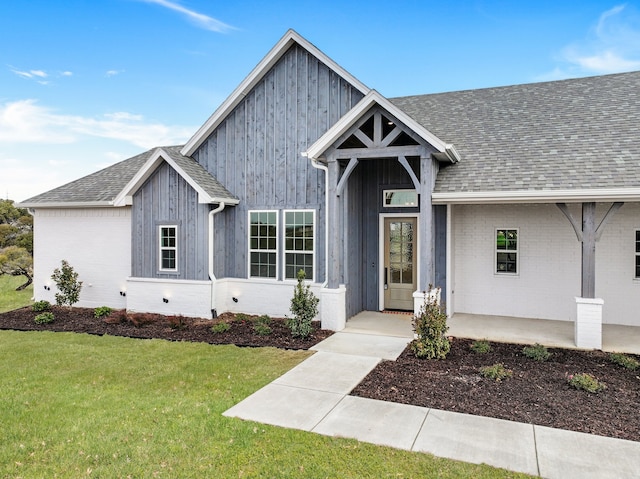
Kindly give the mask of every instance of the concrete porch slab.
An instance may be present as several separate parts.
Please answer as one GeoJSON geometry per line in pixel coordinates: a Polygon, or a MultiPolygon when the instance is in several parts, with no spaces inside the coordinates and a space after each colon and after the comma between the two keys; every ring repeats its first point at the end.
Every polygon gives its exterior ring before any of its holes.
{"type": "Polygon", "coordinates": [[[347,394],[364,379],[375,366],[379,363],[380,359],[375,357],[349,355],[319,351],[277,379],[272,383],[276,384],[334,393],[347,394]]]}
{"type": "Polygon", "coordinates": [[[428,412],[427,408],[381,401],[351,396],[346,396],[311,432],[338,437],[348,437],[375,444],[410,450],[428,412]]]}
{"type": "Polygon", "coordinates": [[[403,314],[383,313],[375,311],[363,311],[347,320],[345,329],[341,330],[344,332],[359,333],[377,335],[382,335],[407,338],[413,339],[412,314],[403,314]]]}
{"type": "Polygon", "coordinates": [[[532,425],[518,423],[491,418],[430,409],[423,426],[416,439],[413,450],[430,453],[438,456],[478,464],[484,463],[493,466],[538,476],[535,439],[532,425]]]}
{"type": "Polygon", "coordinates": [[[304,389],[270,383],[228,410],[223,413],[224,416],[234,417],[277,426],[302,430],[311,431],[330,410],[334,408],[343,397],[343,395],[334,393],[304,389]]]}
{"type": "Polygon", "coordinates": [[[535,433],[540,471],[540,475],[547,478],[570,479],[574,478],[586,479],[591,478],[606,479],[638,477],[640,469],[640,443],[582,433],[539,426],[535,426],[535,433]]]}
{"type": "Polygon", "coordinates": [[[410,340],[409,338],[384,336],[379,335],[350,333],[342,331],[334,334],[328,338],[311,348],[312,350],[330,352],[342,354],[373,357],[391,360],[395,360],[402,352],[406,347],[410,340]]]}

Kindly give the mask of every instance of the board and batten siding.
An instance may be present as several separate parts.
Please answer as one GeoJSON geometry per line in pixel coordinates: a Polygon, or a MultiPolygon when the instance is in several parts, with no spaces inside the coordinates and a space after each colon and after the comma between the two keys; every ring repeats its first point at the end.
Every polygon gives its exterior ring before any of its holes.
{"type": "MultiPolygon", "coordinates": [[[[416,214],[420,208],[384,208],[383,203],[383,191],[387,189],[415,189],[410,176],[397,159],[362,159],[349,178],[343,197],[344,221],[342,222],[347,240],[342,254],[344,266],[340,281],[347,286],[347,318],[365,310],[379,310],[379,283],[381,268],[379,264],[379,214],[384,213],[399,213],[416,214]]],[[[416,176],[420,175],[420,159],[415,157],[407,159],[416,176]]]]}
{"type": "Polygon", "coordinates": [[[134,195],[132,210],[132,276],[140,278],[158,278],[188,280],[208,280],[208,213],[211,205],[199,204],[197,192],[173,169],[167,163],[163,163],[134,195]],[[177,258],[178,268],[177,272],[159,272],[159,225],[177,225],[177,258]]]}
{"type": "Polygon", "coordinates": [[[300,155],[339,119],[362,99],[362,93],[299,45],[293,45],[199,148],[192,156],[241,201],[238,206],[230,206],[215,216],[214,227],[216,232],[214,270],[216,277],[246,278],[248,265],[247,231],[248,211],[256,209],[316,209],[316,282],[324,281],[325,243],[325,173],[313,167],[310,161],[300,155]]]}

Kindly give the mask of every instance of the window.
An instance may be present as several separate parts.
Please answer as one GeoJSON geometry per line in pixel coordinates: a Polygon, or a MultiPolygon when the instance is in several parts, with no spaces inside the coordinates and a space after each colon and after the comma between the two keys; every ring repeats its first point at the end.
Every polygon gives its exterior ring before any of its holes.
{"type": "Polygon", "coordinates": [[[285,279],[296,279],[299,270],[304,270],[307,280],[313,280],[314,268],[314,218],[315,212],[312,210],[297,210],[295,211],[285,211],[284,215],[285,227],[285,279]]]}
{"type": "Polygon", "coordinates": [[[501,274],[518,274],[518,229],[496,229],[496,273],[501,274]]]}
{"type": "Polygon", "coordinates": [[[169,226],[161,225],[159,228],[159,266],[160,271],[178,271],[177,258],[177,226],[169,226]]]}
{"type": "Polygon", "coordinates": [[[384,207],[418,207],[418,195],[416,190],[384,190],[383,195],[384,200],[383,203],[384,207]]]}
{"type": "Polygon", "coordinates": [[[640,230],[636,230],[635,235],[635,277],[640,279],[640,230]]]}
{"type": "Polygon", "coordinates": [[[249,211],[249,218],[250,227],[249,236],[249,277],[273,278],[277,278],[277,211],[249,211]]]}

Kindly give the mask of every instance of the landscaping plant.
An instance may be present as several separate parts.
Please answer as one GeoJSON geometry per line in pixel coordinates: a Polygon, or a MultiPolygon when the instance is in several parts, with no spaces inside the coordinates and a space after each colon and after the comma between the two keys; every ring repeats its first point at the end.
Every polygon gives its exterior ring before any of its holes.
{"type": "Polygon", "coordinates": [[[228,331],[232,328],[231,327],[227,322],[222,321],[215,324],[211,327],[211,330],[214,334],[218,334],[223,333],[228,331]]]}
{"type": "Polygon", "coordinates": [[[312,334],[312,321],[317,316],[319,299],[312,292],[309,285],[303,284],[306,277],[305,271],[301,269],[298,273],[297,278],[297,284],[294,289],[294,295],[291,301],[290,311],[294,314],[292,318],[288,318],[287,323],[294,337],[307,338],[312,334]]]}
{"type": "Polygon", "coordinates": [[[491,351],[491,347],[490,343],[486,340],[477,340],[472,343],[472,344],[470,348],[474,353],[483,354],[489,353],[491,351]]]}
{"type": "Polygon", "coordinates": [[[443,309],[438,303],[436,298],[429,294],[425,294],[425,298],[419,314],[414,317],[413,325],[417,338],[411,342],[411,348],[417,358],[428,359],[444,359],[450,350],[450,342],[446,335],[448,328],[446,322],[447,316],[443,309]]]}
{"type": "Polygon", "coordinates": [[[606,385],[598,380],[597,378],[592,375],[588,373],[579,373],[577,374],[569,375],[567,379],[570,385],[576,389],[583,390],[592,393],[597,393],[605,389],[606,389],[606,385]]]}
{"type": "Polygon", "coordinates": [[[94,309],[94,317],[98,319],[100,319],[110,315],[113,310],[113,309],[107,306],[103,306],[94,309]]]}
{"type": "Polygon", "coordinates": [[[48,301],[44,300],[40,301],[36,301],[32,306],[32,310],[35,312],[40,312],[49,311],[51,307],[51,305],[48,301]]]}
{"type": "Polygon", "coordinates": [[[42,313],[37,315],[34,319],[35,323],[40,324],[44,324],[53,322],[55,318],[53,313],[51,312],[44,312],[42,313]]]}
{"type": "Polygon", "coordinates": [[[55,283],[59,292],[55,293],[56,304],[59,306],[67,305],[70,307],[79,301],[79,297],[82,287],[82,281],[78,281],[78,274],[66,260],[61,260],[61,268],[56,268],[51,277],[55,283]]]}
{"type": "Polygon", "coordinates": [[[551,354],[546,347],[537,343],[532,346],[528,346],[524,347],[522,351],[525,356],[531,359],[542,362],[546,361],[550,358],[551,354]]]}
{"type": "Polygon", "coordinates": [[[613,363],[623,367],[630,370],[637,370],[640,366],[640,362],[634,358],[630,356],[620,353],[609,353],[609,360],[613,363]]]}
{"type": "Polygon", "coordinates": [[[494,380],[499,381],[512,377],[512,371],[504,367],[503,363],[497,363],[490,366],[485,366],[480,368],[480,373],[483,377],[494,380]]]}

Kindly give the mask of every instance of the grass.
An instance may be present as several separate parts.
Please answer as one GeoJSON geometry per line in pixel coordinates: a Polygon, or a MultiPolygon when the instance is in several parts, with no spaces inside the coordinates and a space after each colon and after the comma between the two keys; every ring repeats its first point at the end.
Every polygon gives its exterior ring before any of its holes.
{"type": "Polygon", "coordinates": [[[497,478],[526,476],[481,465],[474,465],[337,438],[223,417],[221,413],[306,358],[310,353],[269,348],[247,348],[63,333],[0,331],[0,428],[3,438],[0,442],[0,477],[55,477],[60,478],[103,477],[218,477],[359,478],[456,477],[497,478]]]}
{"type": "Polygon", "coordinates": [[[33,295],[33,285],[31,285],[22,291],[15,291],[16,288],[25,283],[26,278],[22,276],[18,276],[0,275],[0,313],[9,311],[23,307],[31,304],[31,299],[33,295]]]}

